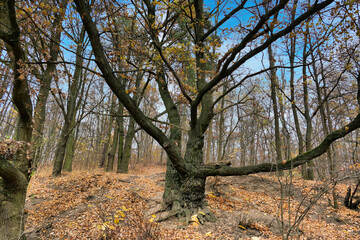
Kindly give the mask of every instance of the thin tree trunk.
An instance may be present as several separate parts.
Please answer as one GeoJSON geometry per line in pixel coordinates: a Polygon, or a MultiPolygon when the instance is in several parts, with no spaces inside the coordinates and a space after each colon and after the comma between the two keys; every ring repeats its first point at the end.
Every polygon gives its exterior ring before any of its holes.
{"type": "Polygon", "coordinates": [[[77,43],[76,58],[76,66],[74,71],[73,80],[70,87],[69,93],[69,97],[67,105],[67,112],[63,111],[64,115],[64,125],[61,131],[60,137],[55,155],[54,165],[52,175],[53,177],[57,177],[61,175],[61,173],[63,166],[64,159],[66,151],[66,147],[68,139],[71,133],[74,129],[72,125],[73,119],[75,118],[77,111],[77,106],[76,101],[79,94],[80,86],[80,82],[82,79],[81,72],[82,74],[82,67],[83,61],[82,57],[83,49],[83,44],[85,37],[85,30],[83,26],[81,29],[79,40],[77,43]]]}
{"type": "MultiPolygon", "coordinates": [[[[105,123],[106,121],[107,130],[104,141],[103,149],[102,151],[101,158],[99,166],[100,168],[104,168],[106,163],[107,155],[109,149],[111,137],[112,128],[113,116],[111,115],[109,116],[111,117],[106,117],[105,123]]],[[[114,111],[114,102],[115,96],[113,95],[112,94],[109,98],[111,102],[109,113],[110,115],[114,111]]]]}
{"type": "MultiPolygon", "coordinates": [[[[52,28],[51,40],[49,45],[49,49],[50,55],[45,72],[39,76],[40,84],[40,88],[36,104],[34,111],[34,129],[32,143],[32,149],[33,169],[35,170],[40,162],[41,150],[43,146],[43,130],[45,121],[46,105],[49,94],[50,88],[54,73],[56,70],[56,63],[60,50],[60,45],[62,29],[62,24],[65,11],[55,15],[55,17],[52,28]]],[[[61,6],[65,9],[68,3],[68,0],[64,0],[61,2],[61,6]]]]}
{"type": "Polygon", "coordinates": [[[208,133],[207,136],[206,153],[205,163],[210,163],[211,161],[211,150],[212,146],[213,130],[213,121],[211,121],[209,125],[208,133]]]}
{"type": "MultiPolygon", "coordinates": [[[[126,139],[125,142],[125,147],[124,144],[124,119],[123,117],[119,117],[118,119],[119,131],[118,156],[117,172],[119,172],[119,170],[122,166],[122,160],[125,154],[126,150],[126,139]]],[[[124,106],[120,103],[119,104],[119,108],[118,113],[119,115],[123,115],[124,106]]],[[[128,131],[127,134],[129,134],[128,131]]],[[[131,148],[131,146],[129,147],[131,148]]],[[[129,150],[131,151],[131,149],[129,150]]]]}
{"type": "Polygon", "coordinates": [[[116,151],[118,147],[119,135],[119,125],[117,120],[115,120],[114,134],[112,144],[110,150],[108,154],[108,158],[106,166],[106,169],[105,169],[107,172],[115,170],[113,168],[113,167],[116,151]]]}
{"type": "MultiPolygon", "coordinates": [[[[217,162],[220,162],[222,159],[222,148],[223,148],[222,144],[223,140],[224,122],[225,121],[224,116],[224,111],[223,111],[225,103],[225,97],[221,99],[220,106],[220,110],[219,123],[218,121],[219,126],[218,130],[217,149],[217,162]]],[[[227,89],[227,85],[225,84],[223,87],[223,94],[225,93],[227,89]]]]}
{"type": "MultiPolygon", "coordinates": [[[[308,32],[308,28],[305,34],[305,39],[303,51],[303,57],[302,78],[303,91],[304,109],[304,115],[306,123],[305,143],[306,151],[308,151],[312,149],[312,133],[313,129],[312,124],[312,120],[310,114],[309,103],[308,84],[306,66],[307,56],[308,32]]],[[[306,167],[307,167],[305,174],[304,179],[313,180],[314,180],[314,164],[312,159],[307,165],[306,167]]]]}
{"type": "MultiPolygon", "coordinates": [[[[326,81],[325,77],[323,80],[324,84],[323,91],[321,89],[319,81],[319,76],[315,63],[315,58],[314,53],[315,52],[311,51],[311,56],[313,63],[312,62],[314,81],[316,85],[317,98],[319,103],[319,108],[324,135],[326,136],[332,131],[333,131],[330,117],[330,113],[328,105],[328,101],[322,97],[327,95],[326,90],[326,81]]],[[[333,150],[331,146],[327,151],[327,161],[329,168],[329,174],[331,179],[334,180],[336,176],[336,167],[334,159],[335,155],[333,154],[333,150]]],[[[333,190],[332,188],[333,205],[336,210],[339,207],[336,193],[335,188],[333,190]]],[[[322,69],[321,67],[322,71],[324,71],[323,67],[322,69]]]]}
{"type": "MultiPolygon", "coordinates": [[[[69,136],[66,146],[64,163],[63,170],[65,172],[71,172],[72,170],[72,166],[74,154],[75,144],[75,130],[76,129],[72,130],[69,136]]],[[[75,128],[75,119],[73,119],[73,121],[71,125],[71,128],[75,128]]]]}
{"type": "MultiPolygon", "coordinates": [[[[273,56],[272,48],[270,45],[268,48],[269,61],[271,70],[270,69],[271,90],[271,97],[273,109],[274,119],[275,125],[274,123],[275,131],[275,141],[276,161],[277,163],[282,162],[282,144],[280,132],[280,118],[278,108],[277,97],[277,93],[276,89],[278,88],[278,82],[276,74],[275,64],[275,60],[273,56]]],[[[278,174],[282,175],[282,172],[278,174]]]]}

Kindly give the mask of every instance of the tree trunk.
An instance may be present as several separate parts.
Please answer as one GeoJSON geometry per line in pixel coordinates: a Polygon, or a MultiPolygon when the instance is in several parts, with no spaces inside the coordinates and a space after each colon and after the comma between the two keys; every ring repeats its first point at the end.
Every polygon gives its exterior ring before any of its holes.
{"type": "MultiPolygon", "coordinates": [[[[273,109],[274,119],[275,125],[274,123],[275,131],[275,143],[276,157],[276,161],[277,163],[282,162],[282,145],[280,131],[280,118],[278,108],[277,97],[277,93],[276,89],[278,88],[278,82],[276,74],[275,64],[275,60],[273,56],[272,48],[270,45],[268,48],[269,61],[271,70],[270,69],[271,90],[271,97],[273,109]]],[[[283,175],[283,173],[279,173],[279,175],[283,175]]]]}
{"type": "Polygon", "coordinates": [[[163,206],[163,210],[169,210],[159,214],[155,221],[161,221],[173,216],[176,216],[180,218],[184,218],[186,222],[190,221],[191,216],[196,215],[200,222],[204,221],[215,221],[216,218],[208,208],[205,193],[206,176],[198,175],[196,171],[203,163],[203,151],[204,141],[203,137],[196,137],[190,137],[186,148],[185,159],[194,171],[185,176],[180,174],[177,172],[169,172],[174,169],[169,160],[168,162],[166,176],[166,187],[164,193],[163,206]]]}
{"type": "MultiPolygon", "coordinates": [[[[20,148],[10,156],[7,154],[0,153],[0,202],[1,200],[0,209],[0,240],[20,239],[24,239],[23,233],[24,227],[24,217],[23,215],[28,183],[28,163],[26,151],[30,150],[26,142],[22,142],[20,148]]],[[[20,143],[18,142],[12,145],[17,145],[20,143]]]]}
{"type": "Polygon", "coordinates": [[[8,240],[9,239],[24,239],[23,233],[24,225],[24,219],[23,214],[29,178],[28,171],[31,165],[26,152],[30,150],[28,144],[31,140],[32,136],[32,105],[27,78],[22,73],[22,64],[25,64],[25,55],[20,42],[20,30],[16,19],[15,0],[10,0],[6,1],[0,0],[0,35],[5,44],[8,54],[11,59],[12,70],[14,75],[12,96],[13,102],[19,114],[18,140],[24,141],[20,143],[18,142],[12,143],[19,148],[12,153],[12,157],[6,152],[0,152],[0,239],[8,240]]]}
{"type": "Polygon", "coordinates": [[[85,36],[85,30],[83,26],[81,29],[79,40],[77,43],[76,58],[76,66],[74,71],[73,80],[70,86],[69,93],[69,97],[67,105],[67,110],[65,113],[64,106],[62,107],[64,116],[64,125],[61,132],[55,156],[53,171],[52,176],[57,177],[61,175],[66,149],[67,142],[70,136],[74,130],[74,126],[71,124],[76,121],[74,120],[78,109],[77,104],[76,104],[80,89],[80,85],[82,78],[81,74],[82,72],[82,67],[83,61],[82,57],[83,49],[83,43],[85,36]]]}
{"type": "MultiPolygon", "coordinates": [[[[100,168],[104,168],[106,163],[107,155],[109,149],[111,137],[112,127],[113,117],[112,115],[109,117],[107,117],[106,122],[107,130],[106,135],[104,141],[103,149],[102,151],[101,158],[99,166],[100,168]]],[[[112,94],[109,98],[111,102],[109,113],[111,115],[114,109],[114,102],[115,96],[113,95],[112,94]]]]}
{"type": "MultiPolygon", "coordinates": [[[[121,165],[121,161],[125,153],[124,140],[124,118],[122,117],[118,117],[117,120],[119,127],[119,134],[118,151],[118,155],[117,168],[117,172],[119,172],[119,169],[121,165]]],[[[118,116],[123,115],[124,106],[120,103],[119,102],[118,116]]],[[[126,141],[125,144],[126,146],[126,141]]],[[[131,146],[130,147],[131,149],[131,146]]]]}
{"type": "Polygon", "coordinates": [[[206,152],[205,163],[210,163],[211,161],[211,152],[212,146],[213,130],[213,121],[211,121],[209,125],[207,137],[206,152]]]}
{"type": "MultiPolygon", "coordinates": [[[[43,146],[43,131],[45,120],[45,113],[47,100],[49,95],[50,89],[51,84],[54,73],[56,70],[56,62],[60,51],[60,47],[59,47],[61,39],[63,16],[64,18],[65,11],[55,14],[55,18],[53,22],[51,35],[50,38],[51,40],[49,44],[49,53],[50,57],[47,64],[45,72],[39,77],[40,83],[39,95],[38,93],[34,114],[34,129],[32,141],[32,153],[33,169],[35,170],[40,162],[41,150],[43,146]]],[[[63,0],[60,5],[60,7],[65,9],[68,3],[68,0],[63,0]]]]}
{"type": "Polygon", "coordinates": [[[119,126],[116,120],[115,123],[114,134],[112,144],[110,150],[108,154],[108,158],[106,166],[106,169],[104,170],[108,171],[106,172],[113,171],[113,165],[116,151],[118,146],[119,134],[119,126]]]}
{"type": "MultiPolygon", "coordinates": [[[[314,80],[316,87],[317,99],[319,104],[319,108],[323,130],[325,136],[329,134],[332,130],[332,126],[330,116],[330,112],[326,111],[328,106],[328,100],[322,97],[326,95],[326,81],[327,80],[323,79],[324,85],[323,92],[321,89],[319,81],[319,76],[315,63],[315,58],[314,53],[315,52],[311,51],[311,56],[313,63],[312,62],[314,80]]],[[[329,174],[331,179],[334,180],[336,176],[336,170],[335,163],[333,158],[332,147],[330,147],[327,151],[327,163],[329,167],[329,174]]],[[[338,205],[337,195],[335,189],[332,189],[333,205],[336,210],[339,206],[338,205]]],[[[323,68],[322,71],[324,71],[323,68]]]]}
{"type": "Polygon", "coordinates": [[[53,177],[57,177],[61,175],[61,172],[63,167],[64,157],[65,155],[67,142],[70,135],[69,133],[70,127],[70,123],[67,121],[66,120],[62,128],[55,153],[55,157],[53,169],[52,174],[53,177]]]}
{"type": "MultiPolygon", "coordinates": [[[[307,52],[308,30],[307,28],[307,30],[304,37],[305,39],[303,51],[303,57],[302,78],[304,106],[304,115],[306,123],[305,143],[306,151],[308,151],[312,149],[312,131],[313,129],[312,124],[312,120],[310,114],[309,103],[308,84],[306,66],[307,52]]],[[[314,165],[313,160],[311,160],[305,165],[306,169],[304,173],[303,178],[309,180],[314,180],[314,165]]]]}
{"type": "Polygon", "coordinates": [[[131,157],[132,147],[132,143],[135,133],[135,122],[133,118],[131,116],[130,118],[126,136],[125,139],[125,143],[123,149],[123,153],[120,159],[117,170],[118,173],[128,173],[129,164],[131,157]]]}
{"type": "Polygon", "coordinates": [[[72,166],[74,154],[75,144],[75,131],[72,131],[72,132],[69,137],[66,145],[65,158],[63,167],[63,171],[66,172],[71,172],[72,170],[72,166]]]}
{"type": "MultiPolygon", "coordinates": [[[[222,160],[223,140],[224,122],[225,121],[224,116],[224,111],[223,111],[225,103],[225,98],[226,97],[222,98],[220,103],[220,107],[219,112],[220,110],[219,123],[218,121],[219,126],[218,130],[217,149],[217,157],[216,161],[219,162],[222,160]]],[[[225,93],[227,89],[227,85],[225,84],[223,87],[223,94],[225,93]]]]}

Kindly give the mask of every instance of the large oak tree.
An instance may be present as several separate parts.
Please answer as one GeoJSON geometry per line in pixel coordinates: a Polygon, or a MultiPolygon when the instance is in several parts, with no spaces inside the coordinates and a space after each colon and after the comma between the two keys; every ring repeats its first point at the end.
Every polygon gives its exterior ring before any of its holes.
{"type": "MultiPolygon", "coordinates": [[[[204,49],[211,35],[234,15],[242,11],[246,11],[253,2],[244,0],[237,5],[212,27],[205,27],[206,17],[204,9],[204,1],[178,1],[174,4],[169,4],[172,8],[168,17],[162,24],[156,24],[155,19],[157,6],[155,1],[144,1],[145,5],[133,0],[134,8],[142,12],[155,49],[161,60],[157,73],[158,78],[161,77],[163,69],[169,71],[174,77],[190,111],[190,128],[188,132],[185,156],[181,157],[178,139],[166,136],[138,106],[134,100],[126,93],[125,87],[109,63],[97,25],[92,17],[93,13],[86,0],[75,0],[76,7],[81,17],[90,40],[97,64],[102,73],[103,77],[111,89],[135,120],[139,126],[155,139],[165,150],[170,160],[173,174],[166,174],[166,191],[170,189],[173,194],[167,194],[165,201],[170,215],[181,213],[189,214],[206,208],[205,191],[205,181],[208,176],[225,176],[244,175],[261,172],[269,172],[293,168],[309,162],[327,151],[331,143],[360,127],[360,115],[356,116],[351,122],[342,128],[332,132],[316,147],[288,161],[280,163],[265,163],[242,167],[232,167],[225,164],[209,165],[203,163],[204,135],[214,115],[214,105],[242,83],[236,84],[215,100],[212,95],[213,91],[227,80],[227,78],[247,61],[268,48],[279,39],[286,36],[302,23],[334,2],[334,0],[314,1],[282,28],[269,27],[269,23],[285,9],[292,7],[289,0],[272,1],[267,6],[267,11],[263,11],[251,26],[232,48],[228,50],[218,62],[216,71],[210,78],[206,73],[207,56],[204,49]],[[177,20],[186,7],[191,12],[188,17],[190,22],[187,27],[193,44],[197,50],[194,51],[195,61],[195,70],[196,94],[190,95],[184,87],[185,80],[178,75],[164,53],[165,46],[159,38],[159,32],[162,26],[177,20]],[[262,42],[257,41],[264,35],[268,37],[262,42]]],[[[158,79],[160,92],[170,120],[175,125],[179,125],[178,113],[165,82],[158,79]]],[[[255,75],[255,74],[245,76],[243,80],[255,75]]]]}

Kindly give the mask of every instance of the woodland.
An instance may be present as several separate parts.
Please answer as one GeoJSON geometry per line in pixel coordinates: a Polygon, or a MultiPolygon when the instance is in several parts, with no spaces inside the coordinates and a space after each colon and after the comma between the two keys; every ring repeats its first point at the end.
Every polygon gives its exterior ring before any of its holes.
{"type": "Polygon", "coordinates": [[[360,185],[358,139],[360,123],[360,2],[353,0],[221,0],[214,1],[192,0],[24,0],[0,0],[0,239],[300,239],[360,239],[359,197],[357,192],[360,185]]]}

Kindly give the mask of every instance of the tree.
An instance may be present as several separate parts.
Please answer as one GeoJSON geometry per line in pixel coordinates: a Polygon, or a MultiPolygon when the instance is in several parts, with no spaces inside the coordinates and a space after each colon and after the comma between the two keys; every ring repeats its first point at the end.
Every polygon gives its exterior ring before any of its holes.
{"type": "Polygon", "coordinates": [[[1,1],[0,4],[0,37],[5,43],[9,55],[10,55],[13,74],[13,86],[12,99],[16,107],[19,114],[19,120],[17,140],[22,142],[9,143],[11,146],[6,146],[0,153],[0,197],[1,201],[0,208],[0,217],[2,220],[0,226],[0,239],[23,239],[22,233],[24,226],[23,211],[25,203],[26,194],[29,178],[29,157],[27,153],[32,136],[32,105],[27,78],[26,74],[22,73],[25,63],[25,54],[20,42],[20,30],[16,18],[15,5],[15,1],[1,1]],[[7,148],[11,148],[16,149],[12,152],[8,153],[7,148]]]}
{"type": "MultiPolygon", "coordinates": [[[[66,152],[66,147],[68,143],[69,138],[71,138],[71,135],[75,128],[75,122],[77,110],[79,109],[80,105],[77,101],[83,79],[82,74],[82,67],[83,61],[82,54],[84,50],[85,29],[82,27],[80,31],[79,39],[76,39],[77,48],[76,51],[76,65],[72,79],[69,80],[70,84],[69,94],[66,109],[60,100],[57,101],[59,104],[63,113],[65,122],[61,130],[60,137],[55,155],[55,159],[54,164],[52,176],[56,177],[60,175],[63,168],[65,154],[66,152]]],[[[71,162],[65,165],[67,171],[71,171],[71,162]]]]}
{"type": "MultiPolygon", "coordinates": [[[[40,86],[34,111],[34,129],[32,143],[32,158],[34,163],[33,168],[34,170],[39,163],[43,141],[43,131],[45,119],[46,105],[48,98],[52,81],[54,77],[56,70],[57,62],[60,50],[61,36],[62,30],[62,24],[65,14],[65,10],[54,13],[55,17],[50,28],[50,34],[42,39],[41,31],[45,31],[42,29],[40,30],[36,24],[35,28],[37,34],[32,35],[40,38],[41,44],[39,44],[39,39],[38,41],[33,38],[32,42],[36,45],[46,46],[49,48],[45,50],[39,50],[38,46],[34,47],[40,51],[47,51],[49,56],[46,60],[46,68],[40,67],[41,71],[33,70],[34,74],[39,80],[40,86]]],[[[60,9],[66,9],[69,0],[63,0],[60,4],[60,9]]],[[[44,5],[44,9],[50,7],[44,5]]],[[[37,61],[41,62],[42,58],[37,61]]],[[[45,18],[50,16],[44,16],[45,18]]]]}
{"type": "MultiPolygon", "coordinates": [[[[85,28],[89,36],[97,64],[105,80],[114,93],[138,124],[164,148],[179,177],[172,186],[179,186],[176,196],[166,198],[167,205],[172,207],[172,214],[182,214],[186,216],[205,208],[205,219],[213,219],[210,211],[206,210],[205,183],[207,176],[224,176],[243,175],[260,172],[268,172],[293,168],[309,162],[327,151],[331,143],[360,127],[360,114],[355,117],[350,123],[326,136],[324,140],[316,147],[290,160],[280,163],[263,163],[255,165],[240,167],[233,167],[226,165],[209,165],[203,164],[203,157],[204,135],[213,117],[213,107],[224,97],[239,86],[247,79],[260,73],[255,73],[244,76],[240,81],[234,83],[226,92],[216,99],[212,100],[212,93],[217,86],[225,81],[233,73],[248,60],[266,49],[274,42],[290,33],[300,24],[314,14],[329,6],[333,0],[317,1],[310,5],[291,22],[283,28],[275,28],[267,39],[262,39],[263,35],[269,31],[267,24],[276,15],[288,6],[288,1],[284,0],[278,2],[265,13],[261,13],[251,24],[251,28],[244,31],[239,42],[226,52],[218,62],[216,71],[213,77],[209,78],[206,74],[208,57],[205,50],[211,34],[228,20],[233,15],[246,9],[245,5],[248,1],[243,1],[214,26],[205,29],[205,22],[204,5],[203,1],[195,1],[189,5],[187,1],[172,3],[169,16],[159,25],[151,18],[155,18],[156,14],[150,14],[158,7],[155,2],[145,1],[148,13],[141,12],[140,2],[133,2],[135,7],[143,14],[155,48],[163,64],[173,76],[178,87],[190,110],[190,129],[187,136],[187,142],[185,156],[181,156],[178,143],[165,135],[143,112],[136,103],[126,92],[126,88],[122,81],[118,81],[114,71],[108,61],[99,32],[93,19],[90,7],[84,0],[74,0],[77,10],[81,16],[85,28]],[[195,92],[191,93],[186,89],[180,76],[168,60],[167,56],[164,52],[165,47],[156,37],[161,29],[176,20],[181,12],[189,20],[188,30],[192,37],[195,61],[195,92]],[[246,48],[251,44],[255,45],[250,48],[246,48]],[[172,206],[176,201],[177,207],[172,206]]],[[[271,69],[259,71],[264,72],[271,69]]],[[[165,106],[170,115],[169,109],[165,106]]]]}

